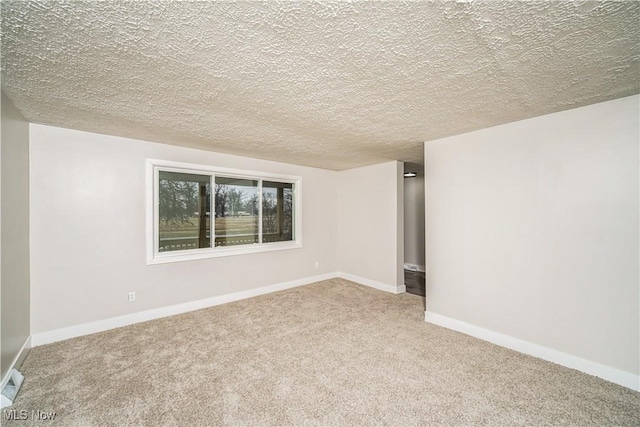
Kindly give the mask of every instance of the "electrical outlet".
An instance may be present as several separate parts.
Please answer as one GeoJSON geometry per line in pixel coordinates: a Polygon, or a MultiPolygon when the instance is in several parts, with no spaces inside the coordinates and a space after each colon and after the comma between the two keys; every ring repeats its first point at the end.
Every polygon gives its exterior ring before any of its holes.
{"type": "Polygon", "coordinates": [[[315,267],[317,270],[320,266],[320,265],[319,261],[316,261],[315,263],[315,267]]]}
{"type": "Polygon", "coordinates": [[[135,301],[136,299],[136,293],[134,292],[129,292],[128,295],[128,301],[131,302],[135,301]]]}

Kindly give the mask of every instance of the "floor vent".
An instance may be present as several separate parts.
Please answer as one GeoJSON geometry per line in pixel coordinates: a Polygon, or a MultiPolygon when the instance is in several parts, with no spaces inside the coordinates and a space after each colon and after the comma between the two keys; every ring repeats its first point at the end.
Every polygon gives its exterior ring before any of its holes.
{"type": "Polygon", "coordinates": [[[24,376],[20,372],[15,369],[11,369],[10,376],[5,386],[2,390],[1,395],[1,403],[0,407],[3,408],[9,406],[13,404],[20,388],[24,380],[24,376]]]}

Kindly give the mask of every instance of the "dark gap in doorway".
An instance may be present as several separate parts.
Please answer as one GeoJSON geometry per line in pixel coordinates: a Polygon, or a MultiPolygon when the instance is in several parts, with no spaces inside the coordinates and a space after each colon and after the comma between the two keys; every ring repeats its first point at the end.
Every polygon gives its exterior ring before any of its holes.
{"type": "Polygon", "coordinates": [[[404,270],[404,275],[406,290],[406,292],[411,293],[416,295],[425,296],[425,272],[416,271],[404,270]]]}

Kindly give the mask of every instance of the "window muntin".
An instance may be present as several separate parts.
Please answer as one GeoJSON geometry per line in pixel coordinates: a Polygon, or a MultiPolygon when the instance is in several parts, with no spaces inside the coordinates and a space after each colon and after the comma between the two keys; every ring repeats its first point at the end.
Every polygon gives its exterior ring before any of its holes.
{"type": "Polygon", "coordinates": [[[147,263],[152,264],[267,251],[297,248],[301,247],[301,177],[220,168],[157,160],[148,160],[147,223],[147,263]]]}

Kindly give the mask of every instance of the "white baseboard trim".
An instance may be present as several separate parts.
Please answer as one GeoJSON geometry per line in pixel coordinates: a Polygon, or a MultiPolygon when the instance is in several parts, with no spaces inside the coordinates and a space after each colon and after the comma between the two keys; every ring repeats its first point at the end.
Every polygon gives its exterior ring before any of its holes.
{"type": "Polygon", "coordinates": [[[379,282],[351,274],[342,272],[337,272],[336,277],[351,281],[356,283],[394,294],[406,293],[406,287],[404,284],[397,286],[390,285],[379,282]]]}
{"type": "Polygon", "coordinates": [[[335,272],[315,276],[248,290],[170,306],[87,323],[34,334],[31,338],[31,343],[34,347],[68,339],[100,332],[133,324],[170,316],[219,305],[292,288],[330,279],[337,277],[335,272]]]}
{"type": "Polygon", "coordinates": [[[413,271],[426,272],[426,268],[424,265],[420,265],[408,263],[405,263],[404,265],[404,269],[406,270],[413,271]]]}
{"type": "Polygon", "coordinates": [[[636,391],[640,391],[640,376],[581,358],[507,335],[493,331],[442,315],[431,312],[425,310],[425,321],[440,326],[466,334],[492,343],[507,348],[539,358],[601,378],[636,391]]]}
{"type": "Polygon", "coordinates": [[[13,369],[19,370],[23,362],[32,346],[32,338],[30,335],[25,341],[23,345],[18,353],[12,362],[4,376],[3,375],[2,381],[0,384],[0,391],[4,389],[6,385],[9,380],[13,369]]]}

